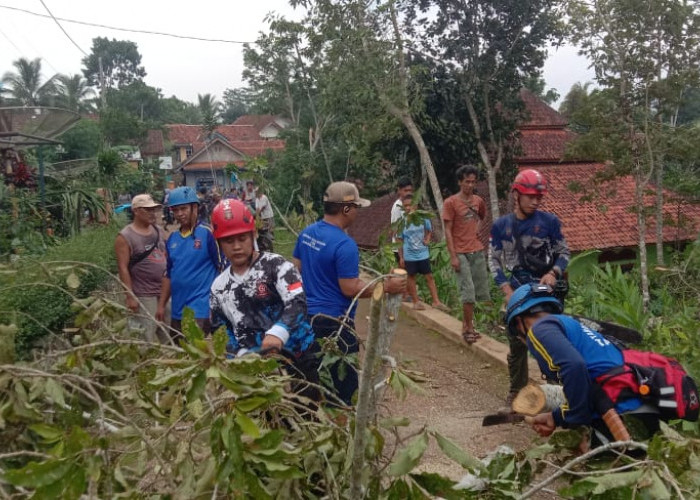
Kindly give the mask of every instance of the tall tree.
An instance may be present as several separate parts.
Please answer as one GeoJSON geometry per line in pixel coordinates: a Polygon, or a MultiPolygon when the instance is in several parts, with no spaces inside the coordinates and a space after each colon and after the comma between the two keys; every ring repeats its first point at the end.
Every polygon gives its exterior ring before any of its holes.
{"type": "Polygon", "coordinates": [[[642,294],[645,306],[649,304],[649,288],[646,245],[647,222],[645,213],[644,194],[651,179],[655,177],[657,190],[656,205],[656,224],[657,258],[663,263],[663,165],[668,155],[681,98],[684,90],[697,86],[700,51],[700,5],[683,0],[578,0],[569,4],[573,40],[590,59],[595,70],[598,83],[614,93],[618,111],[616,115],[617,141],[611,142],[610,158],[621,173],[631,173],[635,179],[635,201],[639,233],[638,243],[640,259],[642,294]]]}
{"type": "Polygon", "coordinates": [[[589,92],[590,82],[583,83],[577,82],[570,89],[562,101],[559,107],[559,112],[570,121],[569,126],[580,133],[584,131],[581,124],[577,123],[573,118],[578,112],[586,107],[589,98],[590,90],[589,92]]]}
{"type": "Polygon", "coordinates": [[[7,72],[3,75],[2,80],[3,84],[9,87],[3,92],[21,104],[27,106],[49,105],[55,94],[55,75],[43,82],[42,77],[41,59],[37,58],[33,60],[29,60],[25,58],[21,58],[13,62],[16,72],[7,72]]]}
{"type": "Polygon", "coordinates": [[[318,0],[311,3],[310,28],[320,34],[314,40],[314,50],[325,57],[325,63],[335,71],[328,71],[328,83],[334,90],[323,89],[325,94],[356,109],[364,107],[363,117],[377,116],[378,109],[401,123],[414,144],[420,158],[422,178],[429,182],[437,210],[442,211],[442,196],[432,159],[416,120],[417,115],[422,106],[422,100],[412,71],[409,47],[397,0],[388,0],[370,4],[361,0],[318,0]]]}
{"type": "Polygon", "coordinates": [[[461,98],[468,112],[477,143],[477,147],[481,161],[486,169],[493,217],[499,216],[497,188],[497,177],[518,121],[521,117],[519,92],[529,78],[538,76],[546,58],[546,45],[560,37],[561,0],[533,0],[526,2],[511,0],[484,2],[480,0],[419,0],[420,11],[425,15],[416,25],[421,27],[421,39],[423,51],[439,63],[447,66],[458,84],[461,98]]]}
{"type": "Polygon", "coordinates": [[[224,91],[223,98],[221,116],[223,123],[232,123],[238,118],[249,113],[253,102],[253,97],[248,88],[236,88],[234,89],[227,89],[224,91]]]}
{"type": "Polygon", "coordinates": [[[146,76],[146,72],[141,63],[141,55],[135,42],[98,37],[93,39],[91,53],[81,60],[84,67],[83,72],[90,86],[97,87],[103,90],[127,85],[146,76]]]}
{"type": "Polygon", "coordinates": [[[57,105],[64,108],[75,112],[82,113],[93,111],[94,107],[90,99],[94,97],[95,93],[87,84],[87,81],[80,75],[77,74],[73,75],[57,75],[57,97],[56,101],[57,105]]]}

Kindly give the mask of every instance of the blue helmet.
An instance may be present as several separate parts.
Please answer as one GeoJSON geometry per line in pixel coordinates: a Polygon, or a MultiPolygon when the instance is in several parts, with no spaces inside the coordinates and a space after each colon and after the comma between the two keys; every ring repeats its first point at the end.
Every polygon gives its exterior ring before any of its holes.
{"type": "Polygon", "coordinates": [[[184,186],[171,190],[168,199],[168,207],[173,207],[179,205],[190,204],[195,203],[199,203],[199,199],[194,189],[188,186],[184,186]]]}
{"type": "Polygon", "coordinates": [[[543,284],[533,283],[520,286],[515,290],[510,299],[507,306],[505,321],[511,335],[517,334],[511,324],[514,318],[526,312],[530,311],[536,306],[542,304],[553,304],[556,315],[563,311],[563,307],[560,301],[552,295],[552,290],[550,286],[543,284]]]}

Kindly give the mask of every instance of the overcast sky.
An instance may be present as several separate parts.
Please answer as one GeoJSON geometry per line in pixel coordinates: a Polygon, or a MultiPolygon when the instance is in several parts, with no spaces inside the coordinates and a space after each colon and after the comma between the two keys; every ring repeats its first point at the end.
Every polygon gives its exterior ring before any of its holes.
{"type": "MultiPolygon", "coordinates": [[[[265,16],[272,11],[294,17],[294,12],[285,0],[216,0],[183,2],[178,0],[122,0],[109,2],[98,0],[42,0],[55,17],[128,29],[164,32],[185,36],[254,42],[260,31],[266,31],[265,16]]],[[[241,74],[243,69],[242,44],[209,42],[120,31],[59,21],[67,33],[83,51],[89,53],[94,38],[99,36],[134,41],[138,46],[147,75],[145,79],[148,84],[162,89],[165,96],[175,95],[181,99],[196,102],[197,94],[212,93],[221,99],[224,89],[242,86],[241,74]]],[[[5,8],[11,7],[49,16],[41,0],[0,0],[0,74],[13,70],[12,62],[20,57],[41,59],[45,79],[55,73],[72,74],[81,73],[81,59],[85,56],[52,19],[5,8]]],[[[574,83],[593,80],[585,60],[576,55],[575,48],[565,47],[552,54],[544,69],[544,76],[549,87],[555,87],[563,98],[574,83]]]]}

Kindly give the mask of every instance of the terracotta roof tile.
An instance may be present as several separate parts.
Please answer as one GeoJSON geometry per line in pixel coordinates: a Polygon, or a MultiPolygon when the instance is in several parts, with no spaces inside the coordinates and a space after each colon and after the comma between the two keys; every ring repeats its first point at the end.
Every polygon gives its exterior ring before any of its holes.
{"type": "MultiPolygon", "coordinates": [[[[596,162],[552,165],[528,165],[527,168],[538,168],[549,181],[549,192],[544,198],[543,209],[557,215],[562,222],[564,235],[571,250],[576,252],[591,249],[609,249],[623,247],[636,247],[638,239],[637,221],[634,206],[635,183],[632,176],[622,177],[596,185],[594,181],[595,174],[603,170],[605,166],[596,162]]],[[[690,204],[670,191],[664,190],[665,198],[664,217],[667,222],[664,226],[664,242],[694,240],[700,230],[700,206],[690,204]]],[[[653,217],[647,217],[646,243],[655,243],[655,222],[653,217]]],[[[645,197],[645,206],[652,208],[655,202],[655,194],[649,191],[645,197]]]]}
{"type": "Polygon", "coordinates": [[[390,193],[374,200],[370,206],[359,210],[356,219],[352,225],[348,228],[347,232],[356,242],[360,248],[376,249],[379,243],[379,239],[382,234],[387,234],[390,226],[390,219],[391,209],[397,197],[397,193],[390,193]]]}
{"type": "Polygon", "coordinates": [[[158,156],[163,155],[165,151],[164,146],[164,138],[162,130],[158,129],[148,129],[146,140],[143,146],[140,149],[143,156],[158,156]]]}
{"type": "Polygon", "coordinates": [[[563,158],[567,144],[575,139],[578,135],[573,132],[562,128],[563,129],[525,129],[521,130],[519,141],[521,152],[515,159],[516,163],[549,162],[558,162],[563,158]]]}
{"type": "MultiPolygon", "coordinates": [[[[286,141],[278,139],[262,139],[253,125],[220,125],[214,132],[215,136],[221,136],[223,140],[236,150],[249,157],[259,156],[269,151],[279,151],[284,149],[286,141]]],[[[192,145],[194,157],[205,147],[205,136],[200,125],[172,124],[166,126],[169,140],[174,146],[192,145]]],[[[198,170],[190,164],[186,164],[186,170],[198,170]]]]}
{"type": "Polygon", "coordinates": [[[533,127],[536,128],[563,128],[568,124],[565,118],[555,110],[530,91],[526,89],[521,89],[520,96],[524,103],[528,114],[528,119],[520,125],[521,130],[533,127]]]}
{"type": "Polygon", "coordinates": [[[245,115],[241,116],[234,121],[232,125],[239,125],[252,126],[259,132],[269,124],[276,124],[276,116],[271,114],[264,115],[245,115]]]}

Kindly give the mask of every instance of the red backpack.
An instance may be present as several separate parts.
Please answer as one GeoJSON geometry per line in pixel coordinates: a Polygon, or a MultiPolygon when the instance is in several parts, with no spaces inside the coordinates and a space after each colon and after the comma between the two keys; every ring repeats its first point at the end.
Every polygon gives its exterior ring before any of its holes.
{"type": "Polygon", "coordinates": [[[643,402],[658,407],[662,420],[682,419],[697,422],[700,411],[700,402],[696,383],[684,369],[677,360],[657,353],[627,349],[622,350],[624,365],[595,378],[598,383],[614,403],[632,398],[640,398],[643,402]]]}

